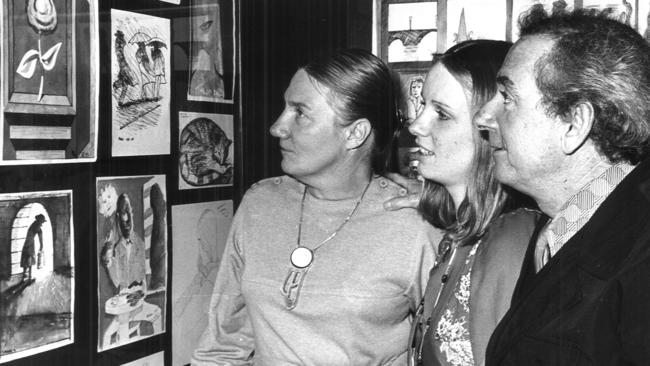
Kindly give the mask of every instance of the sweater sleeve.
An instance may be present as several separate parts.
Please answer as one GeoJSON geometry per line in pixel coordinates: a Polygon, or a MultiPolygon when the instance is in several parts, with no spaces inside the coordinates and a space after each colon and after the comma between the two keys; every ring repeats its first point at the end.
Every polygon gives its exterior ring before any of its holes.
{"type": "Polygon", "coordinates": [[[423,226],[416,238],[418,251],[417,256],[414,252],[414,258],[412,264],[412,281],[407,291],[407,295],[409,298],[409,304],[412,311],[415,311],[424,295],[431,269],[435,260],[435,254],[434,247],[442,237],[442,232],[438,229],[423,221],[423,226]]]}
{"type": "Polygon", "coordinates": [[[245,300],[241,291],[241,277],[245,265],[242,238],[243,224],[242,211],[243,203],[233,219],[233,223],[228,237],[225,250],[215,283],[209,310],[209,324],[201,338],[192,358],[191,365],[196,366],[219,365],[252,365],[254,349],[254,340],[252,326],[247,312],[245,300]]]}

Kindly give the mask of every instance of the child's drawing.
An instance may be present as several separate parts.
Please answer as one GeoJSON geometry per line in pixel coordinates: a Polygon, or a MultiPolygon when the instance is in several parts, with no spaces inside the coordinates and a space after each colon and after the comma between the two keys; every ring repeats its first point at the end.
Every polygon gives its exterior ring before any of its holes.
{"type": "Polygon", "coordinates": [[[74,339],[74,257],[72,210],[72,191],[59,191],[0,194],[0,359],[0,363],[28,356],[73,343],[74,339]]]}
{"type": "Polygon", "coordinates": [[[169,56],[170,32],[170,23],[168,19],[124,11],[111,9],[112,23],[112,85],[113,125],[112,156],[119,156],[169,154],[170,136],[169,132],[170,70],[169,56]]]}
{"type": "Polygon", "coordinates": [[[97,237],[98,271],[99,325],[98,351],[110,349],[164,332],[165,328],[166,277],[167,273],[165,176],[161,175],[153,176],[111,177],[97,178],[97,237]]]}
{"type": "Polygon", "coordinates": [[[233,156],[233,115],[212,114],[185,112],[179,112],[179,189],[185,189],[232,185],[234,167],[232,162],[233,156]]]}
{"type": "Polygon", "coordinates": [[[172,304],[173,330],[172,335],[172,366],[182,366],[188,363],[201,335],[205,329],[208,321],[208,309],[211,296],[233,214],[233,203],[229,200],[172,206],[173,259],[172,304]]]}

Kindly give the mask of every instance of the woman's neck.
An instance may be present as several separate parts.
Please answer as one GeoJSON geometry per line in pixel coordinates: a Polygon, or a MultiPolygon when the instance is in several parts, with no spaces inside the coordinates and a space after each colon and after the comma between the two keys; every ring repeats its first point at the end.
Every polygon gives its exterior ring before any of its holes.
{"type": "Polygon", "coordinates": [[[371,178],[371,171],[365,172],[356,172],[353,174],[346,177],[326,177],[313,181],[301,182],[307,186],[307,192],[311,195],[319,199],[330,200],[342,200],[355,198],[361,195],[371,178]]]}

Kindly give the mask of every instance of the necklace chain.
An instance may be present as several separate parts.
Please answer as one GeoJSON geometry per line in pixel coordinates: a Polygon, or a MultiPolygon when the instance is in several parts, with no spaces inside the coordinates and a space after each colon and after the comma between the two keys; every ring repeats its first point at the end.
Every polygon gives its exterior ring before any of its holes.
{"type": "MultiPolygon", "coordinates": [[[[351,218],[357,210],[365,195],[372,182],[372,177],[365,187],[361,195],[355,204],[353,208],[343,221],[338,227],[335,231],[322,241],[311,249],[312,252],[314,252],[320,247],[334,238],[347,223],[351,218]]],[[[301,247],[301,235],[303,222],[304,206],[306,198],[307,192],[307,188],[306,185],[302,196],[300,213],[300,217],[298,229],[297,247],[301,247]]]]}

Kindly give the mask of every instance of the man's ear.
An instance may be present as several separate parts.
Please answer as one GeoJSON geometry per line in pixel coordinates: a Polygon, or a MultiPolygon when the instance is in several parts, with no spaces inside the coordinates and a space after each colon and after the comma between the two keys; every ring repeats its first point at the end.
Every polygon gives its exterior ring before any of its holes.
{"type": "Polygon", "coordinates": [[[369,120],[365,118],[360,119],[356,120],[346,127],[346,147],[351,150],[356,149],[363,145],[368,138],[371,134],[372,130],[371,124],[369,120]]]}
{"type": "Polygon", "coordinates": [[[561,144],[564,154],[571,155],[583,145],[587,139],[593,126],[595,116],[592,104],[588,102],[580,102],[572,107],[569,118],[564,120],[566,126],[561,137],[561,144]]]}

